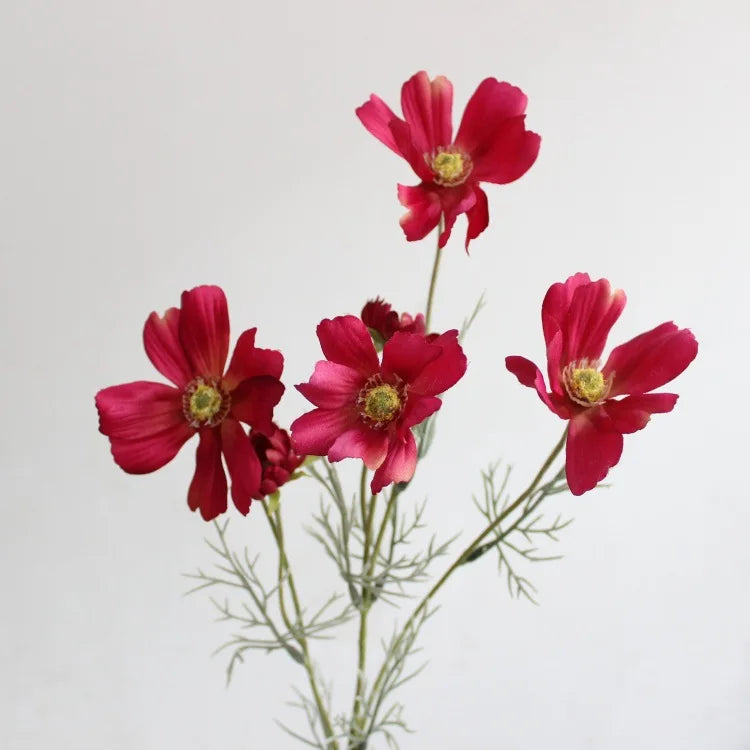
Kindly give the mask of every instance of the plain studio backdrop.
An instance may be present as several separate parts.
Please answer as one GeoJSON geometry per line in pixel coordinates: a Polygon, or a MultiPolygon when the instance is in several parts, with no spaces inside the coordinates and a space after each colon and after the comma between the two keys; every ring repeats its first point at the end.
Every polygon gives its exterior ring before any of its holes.
{"type": "MultiPolygon", "coordinates": [[[[693,329],[701,345],[697,361],[670,387],[681,395],[673,414],[655,416],[644,431],[630,436],[607,489],[549,500],[549,511],[576,519],[546,551],[564,558],[524,569],[538,589],[539,606],[510,599],[491,555],[457,574],[437,597],[442,609],[422,632],[426,670],[400,693],[413,734],[401,736],[402,748],[658,748],[744,750],[750,748],[750,607],[748,603],[750,500],[747,475],[748,273],[748,13],[742,1],[539,2],[336,2],[5,0],[0,11],[0,249],[2,253],[2,523],[0,527],[0,748],[240,749],[297,747],[273,719],[304,729],[303,716],[286,704],[305,683],[301,669],[284,655],[252,653],[225,687],[226,656],[209,656],[230,635],[203,594],[188,596],[186,573],[213,560],[202,540],[213,530],[185,507],[195,442],[155,475],[129,477],[115,466],[97,426],[93,395],[103,386],[140,379],[160,380],[141,348],[145,316],[178,303],[180,291],[201,283],[219,283],[227,293],[234,333],[258,325],[258,344],[285,352],[287,393],[276,415],[285,426],[308,405],[290,385],[307,379],[320,354],[314,328],[323,317],[358,312],[366,298],[382,294],[400,310],[423,309],[434,242],[406,243],[399,227],[396,182],[415,183],[409,167],[364,130],[353,112],[373,91],[397,108],[401,83],[419,69],[448,76],[455,85],[454,122],[479,81],[490,75],[522,87],[529,97],[527,126],[544,137],[539,159],[527,175],[511,186],[488,186],[491,226],[464,254],[462,216],[445,251],[434,322],[442,330],[459,325],[484,290],[488,303],[466,340],[470,370],[444,402],[433,451],[419,468],[407,502],[429,497],[427,520],[439,537],[475,534],[482,522],[471,502],[484,466],[500,458],[513,464],[511,489],[521,490],[565,426],[504,370],[504,356],[518,353],[543,362],[540,304],[548,285],[580,270],[606,277],[628,294],[628,304],[610,339],[610,347],[668,319],[693,329]]],[[[302,531],[318,503],[318,488],[302,481],[283,493],[290,554],[310,606],[339,586],[334,568],[302,531]]],[[[314,653],[333,685],[335,710],[348,710],[353,688],[354,628],[345,639],[317,647],[314,653]]],[[[235,543],[271,557],[267,523],[256,507],[246,519],[229,510],[235,543]]],[[[403,614],[383,606],[373,615],[373,629],[385,636],[403,614]]]]}

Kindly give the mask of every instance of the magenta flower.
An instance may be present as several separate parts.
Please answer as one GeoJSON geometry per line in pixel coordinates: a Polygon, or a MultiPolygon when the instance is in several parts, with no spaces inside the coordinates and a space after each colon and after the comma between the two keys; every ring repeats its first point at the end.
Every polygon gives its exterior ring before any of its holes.
{"type": "Polygon", "coordinates": [[[204,520],[210,520],[227,510],[227,482],[221,458],[223,454],[232,482],[232,499],[239,512],[247,514],[261,483],[261,465],[241,422],[269,435],[273,434],[272,413],[284,390],[279,378],[284,367],[281,352],[254,347],[256,328],[244,331],[238,339],[228,370],[224,373],[229,347],[229,322],[226,298],[220,287],[202,286],[182,293],[181,308],[169,308],[162,317],[153,312],[146,321],[143,335],[146,352],[156,369],[177,387],[155,382],[139,381],[102,389],[96,396],[101,432],[109,437],[114,461],[128,473],[139,474],[153,472],[171,461],[185,442],[195,434],[199,435],[195,473],[188,492],[188,505],[193,510],[199,509],[204,520]]]}
{"type": "Polygon", "coordinates": [[[318,408],[299,417],[290,427],[298,453],[310,455],[325,455],[333,462],[348,457],[361,458],[369,469],[375,470],[370,487],[374,494],[392,482],[407,482],[413,477],[417,460],[417,446],[411,430],[441,407],[441,400],[436,396],[455,384],[465,373],[466,359],[457,339],[457,330],[448,331],[428,343],[422,334],[397,332],[384,346],[381,363],[367,329],[361,320],[351,315],[322,320],[316,331],[326,360],[319,361],[309,382],[295,387],[318,408]]]}
{"type": "Polygon", "coordinates": [[[400,314],[391,309],[391,305],[378,297],[374,300],[368,301],[363,308],[360,316],[362,320],[376,339],[376,344],[379,348],[398,331],[413,333],[426,334],[424,314],[419,313],[414,317],[407,313],[400,314]]]}
{"type": "Polygon", "coordinates": [[[480,182],[504,184],[517,180],[532,166],[538,155],[541,137],[525,129],[525,114],[527,98],[521,90],[507,83],[488,78],[482,81],[468,103],[455,139],[452,130],[452,111],[453,89],[451,82],[443,76],[430,80],[426,72],[420,70],[402,86],[401,103],[404,119],[400,118],[375,94],[355,111],[363,125],[379,140],[409,163],[422,182],[415,186],[398,185],[398,199],[409,210],[399,221],[408,241],[420,240],[437,226],[442,214],[444,227],[439,239],[439,247],[446,245],[456,218],[463,213],[467,214],[468,224],[465,247],[485,229],[489,222],[487,196],[479,186],[480,182]]]}
{"type": "Polygon", "coordinates": [[[547,352],[550,393],[538,367],[524,357],[512,356],[506,358],[506,367],[524,385],[536,389],[542,401],[558,416],[569,421],[566,449],[566,471],[568,484],[573,494],[580,495],[596,486],[619,461],[623,445],[623,435],[645,428],[652,414],[672,411],[678,394],[650,392],[669,382],[683,372],[697,354],[698,344],[690,330],[677,328],[673,322],[664,323],[615,348],[602,368],[600,360],[609,332],[625,306],[625,294],[620,290],[612,291],[606,278],[592,282],[588,274],[578,273],[563,283],[553,284],[547,292],[542,307],[542,323],[547,352]]]}

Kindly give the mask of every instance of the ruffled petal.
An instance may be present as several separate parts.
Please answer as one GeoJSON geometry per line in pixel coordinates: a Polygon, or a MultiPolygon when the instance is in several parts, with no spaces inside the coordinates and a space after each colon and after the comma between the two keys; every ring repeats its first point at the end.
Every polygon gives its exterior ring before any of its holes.
{"type": "Polygon", "coordinates": [[[368,469],[377,469],[382,463],[388,451],[388,435],[384,431],[371,429],[362,423],[358,422],[338,437],[329,450],[327,456],[330,461],[337,461],[347,458],[361,458],[364,462],[368,469]]]}
{"type": "Polygon", "coordinates": [[[249,511],[252,499],[259,491],[262,471],[260,461],[249,438],[238,421],[228,417],[221,423],[221,446],[231,480],[231,495],[236,508],[245,516],[249,511]]]}
{"type": "Polygon", "coordinates": [[[487,78],[481,82],[467,104],[455,141],[459,147],[473,155],[479,153],[491,144],[498,129],[505,120],[525,114],[527,98],[520,89],[505,82],[499,82],[494,78],[487,78]]]}
{"type": "Polygon", "coordinates": [[[424,239],[438,224],[442,210],[440,196],[435,190],[428,187],[423,184],[415,186],[407,186],[398,184],[398,198],[401,204],[407,208],[407,213],[402,216],[399,222],[408,242],[424,239]]]}
{"type": "Polygon", "coordinates": [[[397,119],[391,122],[389,126],[395,143],[402,155],[409,163],[416,173],[423,181],[431,182],[433,177],[432,171],[425,156],[425,152],[416,146],[413,140],[412,130],[406,122],[397,119]]]}
{"type": "Polygon", "coordinates": [[[680,329],[672,322],[666,322],[655,328],[634,338],[613,350],[602,372],[605,377],[612,377],[613,381],[610,396],[646,393],[667,383],[684,371],[697,354],[698,344],[690,329],[680,329]]]}
{"type": "Polygon", "coordinates": [[[274,408],[280,400],[285,389],[284,385],[276,378],[269,376],[256,376],[242,381],[231,394],[231,402],[230,413],[234,418],[251,426],[264,434],[271,435],[275,428],[272,421],[274,408]]]}
{"type": "Polygon", "coordinates": [[[489,214],[487,197],[484,191],[477,185],[474,186],[475,203],[467,212],[468,225],[465,243],[465,249],[468,254],[468,251],[470,242],[478,237],[487,227],[489,223],[489,214]]]}
{"type": "Polygon", "coordinates": [[[363,374],[349,367],[326,360],[322,360],[316,363],[314,372],[308,383],[299,384],[295,386],[300,393],[317,407],[332,409],[353,404],[365,382],[366,378],[363,374]]]}
{"type": "Polygon", "coordinates": [[[403,436],[392,439],[385,460],[375,472],[370,486],[373,494],[377,494],[387,485],[393,482],[409,482],[414,474],[417,462],[417,447],[412,432],[408,431],[403,436]]]}
{"type": "Polygon", "coordinates": [[[551,399],[550,395],[547,391],[543,376],[539,368],[532,361],[520,356],[506,356],[505,361],[506,367],[508,371],[515,375],[521,384],[536,390],[543,403],[554,413],[567,419],[568,413],[560,414],[551,399]]]}
{"type": "Polygon", "coordinates": [[[486,149],[482,148],[472,154],[473,164],[472,178],[476,180],[499,184],[507,184],[520,178],[535,162],[540,148],[541,136],[525,129],[525,116],[520,116],[504,121],[497,129],[486,149]]]}
{"type": "Polygon", "coordinates": [[[368,131],[399,156],[403,156],[394,139],[389,125],[392,121],[400,120],[382,99],[372,93],[368,101],[355,110],[357,116],[368,131]]]}
{"type": "Polygon", "coordinates": [[[413,427],[420,423],[439,410],[442,405],[441,399],[436,396],[420,396],[414,393],[410,394],[403,412],[399,420],[398,428],[400,433],[413,427]]]}
{"type": "Polygon", "coordinates": [[[205,428],[200,431],[200,440],[196,453],[196,469],[188,493],[188,504],[191,510],[199,509],[204,520],[210,521],[227,510],[227,482],[221,460],[221,442],[217,430],[213,428],[205,428]]]}
{"type": "Polygon", "coordinates": [[[240,336],[236,345],[227,371],[223,379],[223,384],[230,390],[236,387],[242,380],[252,377],[265,375],[280,379],[283,369],[283,355],[277,350],[255,348],[256,327],[245,331],[240,336]]]}
{"type": "Polygon", "coordinates": [[[570,420],[566,448],[566,474],[569,487],[573,495],[580,495],[592,489],[607,476],[609,469],[617,464],[622,453],[623,441],[622,433],[618,432],[605,412],[600,408],[593,408],[581,413],[570,420]]]}
{"type": "Polygon", "coordinates": [[[649,393],[630,396],[620,400],[608,400],[603,406],[610,418],[616,430],[624,434],[632,433],[644,428],[648,423],[652,414],[670,412],[674,407],[678,398],[678,394],[664,393],[649,393]]]}
{"type": "Polygon", "coordinates": [[[353,408],[348,409],[317,409],[302,415],[293,422],[290,429],[296,452],[301,455],[326,455],[339,436],[353,426],[359,419],[358,411],[353,408]]]}
{"type": "Polygon", "coordinates": [[[328,360],[344,365],[366,376],[370,375],[379,370],[378,357],[368,330],[362,321],[354,316],[348,315],[324,320],[317,326],[317,333],[323,353],[328,360]]]}
{"type": "Polygon", "coordinates": [[[565,282],[559,282],[552,285],[548,290],[542,303],[542,322],[545,340],[547,346],[558,332],[562,331],[575,290],[581,286],[592,283],[587,273],[577,273],[568,278],[565,282]]]}
{"type": "Polygon", "coordinates": [[[439,357],[429,362],[411,384],[411,391],[425,395],[438,395],[456,384],[465,373],[467,366],[467,359],[458,341],[458,331],[453,329],[431,340],[429,345],[438,347],[441,351],[439,357]]]}
{"type": "Polygon", "coordinates": [[[152,312],[145,324],[143,334],[144,347],[150,360],[157,370],[176,385],[183,387],[194,377],[191,366],[187,359],[179,338],[179,328],[180,310],[174,307],[169,309],[160,317],[156,312],[152,312]]]}
{"type": "Polygon", "coordinates": [[[441,349],[428,343],[423,335],[413,333],[397,332],[385,343],[383,350],[382,373],[387,374],[394,373],[408,383],[412,384],[428,364],[441,356],[441,349]]]}
{"type": "Polygon", "coordinates": [[[182,293],[179,326],[180,341],[190,363],[194,375],[218,380],[223,374],[229,347],[229,323],[227,303],[224,293],[218,286],[201,286],[182,293]]]}
{"type": "Polygon", "coordinates": [[[432,82],[425,71],[419,71],[402,86],[401,101],[404,117],[410,128],[415,148],[423,154],[432,152],[439,146],[449,145],[452,140],[452,108],[453,86],[444,76],[438,76],[432,82]]]}
{"type": "Polygon", "coordinates": [[[477,196],[470,183],[467,183],[463,185],[451,188],[444,188],[440,191],[440,195],[444,222],[443,230],[438,240],[438,247],[441,248],[445,246],[451,234],[453,227],[458,216],[471,210],[474,206],[477,200],[477,196]]]}

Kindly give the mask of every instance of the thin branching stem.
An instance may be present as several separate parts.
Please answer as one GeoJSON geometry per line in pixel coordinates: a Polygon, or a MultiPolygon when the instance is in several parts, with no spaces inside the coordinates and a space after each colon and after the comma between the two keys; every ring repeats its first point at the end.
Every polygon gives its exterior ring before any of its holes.
{"type": "Polygon", "coordinates": [[[430,328],[433,304],[442,251],[440,247],[440,238],[443,230],[444,222],[442,214],[437,229],[437,236],[435,257],[431,276],[426,306],[425,313],[425,326],[428,333],[430,332],[430,328]]]}

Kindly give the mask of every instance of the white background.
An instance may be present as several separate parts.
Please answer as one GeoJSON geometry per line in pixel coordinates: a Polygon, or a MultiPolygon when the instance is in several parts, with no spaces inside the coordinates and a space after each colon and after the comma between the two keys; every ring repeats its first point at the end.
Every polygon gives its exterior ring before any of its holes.
{"type": "MultiPolygon", "coordinates": [[[[0,11],[0,198],[3,517],[0,526],[0,748],[236,749],[297,747],[272,723],[275,716],[301,728],[302,718],[284,704],[304,682],[300,668],[282,655],[253,654],[226,689],[223,657],[208,656],[227,636],[203,594],[186,597],[184,573],[212,560],[201,539],[212,530],[185,507],[195,443],[154,476],[127,476],[115,466],[97,426],[93,397],[100,387],[136,379],[159,379],[142,352],[141,329],[148,312],[176,304],[183,288],[218,282],[229,298],[234,334],[257,324],[260,344],[284,351],[288,391],[277,414],[286,425],[307,407],[290,385],[307,379],[319,352],[313,329],[322,317],[358,311],[367,297],[380,294],[412,313],[424,304],[433,244],[405,242],[397,223],[396,181],[414,184],[410,168],[363,130],[353,109],[375,91],[396,108],[401,83],[419,68],[447,75],[455,84],[455,122],[479,80],[492,75],[520,85],[529,96],[528,126],[544,136],[539,161],[521,181],[506,187],[488,186],[491,226],[464,255],[462,217],[445,252],[435,322],[441,330],[458,325],[484,289],[489,303],[466,342],[470,371],[445,401],[435,445],[407,497],[414,503],[429,493],[429,524],[441,536],[476,533],[482,523],[470,501],[482,467],[501,456],[514,464],[513,489],[520,490],[564,426],[503,369],[507,353],[544,359],[538,308],[549,284],[583,269],[626,290],[630,301],[610,340],[614,345],[667,319],[692,328],[700,341],[699,358],[676,383],[678,407],[627,439],[621,464],[609,474],[612,487],[580,497],[558,496],[548,507],[577,519],[553,549],[565,558],[526,571],[539,588],[540,607],[510,599],[489,555],[454,578],[439,597],[443,609],[422,634],[430,667],[401,693],[414,734],[402,738],[405,748],[657,748],[746,750],[750,747],[750,606],[748,600],[750,493],[747,488],[748,268],[748,12],[740,1],[597,2],[258,2],[5,0],[0,11]]],[[[311,605],[337,585],[332,567],[301,532],[317,503],[317,490],[303,481],[283,495],[292,557],[311,605]]],[[[316,650],[341,712],[351,705],[353,644],[350,638],[316,650]]],[[[271,555],[266,524],[257,507],[245,520],[232,513],[236,543],[271,555]]],[[[385,608],[372,618],[382,634],[390,631],[397,613],[385,608]]]]}

